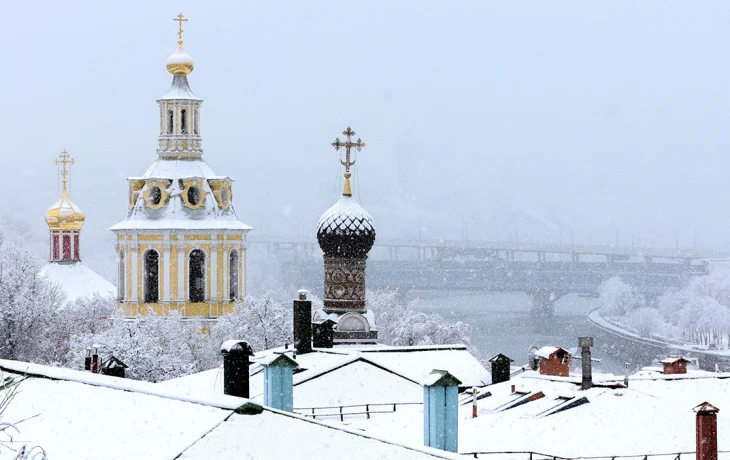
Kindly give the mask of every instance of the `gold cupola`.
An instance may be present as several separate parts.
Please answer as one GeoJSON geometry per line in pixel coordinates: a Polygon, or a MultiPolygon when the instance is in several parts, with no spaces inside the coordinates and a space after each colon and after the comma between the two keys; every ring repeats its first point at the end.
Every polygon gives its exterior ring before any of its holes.
{"type": "Polygon", "coordinates": [[[177,17],[172,20],[179,22],[178,43],[178,47],[176,51],[166,59],[166,65],[167,69],[173,76],[187,76],[194,70],[194,62],[191,56],[184,51],[183,46],[182,33],[183,35],[182,23],[189,20],[183,17],[182,12],[177,17]]]}
{"type": "Polygon", "coordinates": [[[65,149],[54,162],[58,165],[61,165],[62,189],[60,197],[46,212],[45,219],[51,231],[79,231],[83,225],[85,219],[85,215],[77,205],[72,201],[68,191],[67,178],[69,172],[68,167],[74,163],[74,161],[65,149]]]}

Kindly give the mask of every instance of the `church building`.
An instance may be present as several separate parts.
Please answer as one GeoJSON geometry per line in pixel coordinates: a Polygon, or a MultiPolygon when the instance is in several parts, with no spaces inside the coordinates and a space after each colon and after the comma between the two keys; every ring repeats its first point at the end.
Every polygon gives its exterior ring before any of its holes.
{"type": "Polygon", "coordinates": [[[182,23],[187,21],[181,14],[174,20],[179,22],[178,48],[166,61],[167,70],[173,75],[172,85],[166,94],[159,99],[159,134],[156,160],[142,176],[128,178],[128,206],[125,219],[110,229],[117,235],[118,287],[118,303],[126,315],[146,314],[149,309],[164,316],[174,309],[187,316],[215,318],[232,311],[236,302],[242,300],[246,291],[246,235],[252,228],[238,220],[233,205],[232,178],[216,175],[203,159],[200,116],[201,99],[195,96],[188,83],[188,76],[194,69],[194,60],[183,50],[182,23]]]}
{"type": "Polygon", "coordinates": [[[40,269],[39,275],[47,278],[61,287],[66,294],[68,301],[72,302],[80,298],[93,298],[96,293],[102,296],[113,296],[116,289],[111,283],[95,272],[81,263],[81,229],[85,221],[85,215],[77,205],[71,200],[68,181],[69,168],[74,162],[69,153],[64,149],[55,162],[59,167],[59,171],[61,178],[61,188],[60,197],[46,212],[45,219],[49,229],[50,242],[49,247],[49,263],[40,269]]]}
{"type": "Polygon", "coordinates": [[[345,159],[340,161],[345,167],[345,179],[343,192],[339,200],[322,215],[318,223],[317,238],[324,255],[324,293],[323,310],[316,311],[313,316],[313,323],[318,325],[330,320],[334,323],[333,344],[362,343],[376,343],[378,336],[373,312],[367,308],[366,299],[365,272],[367,255],[375,241],[375,228],[373,220],[367,211],[360,206],[352,196],[350,167],[356,163],[351,155],[353,150],[360,151],[365,145],[361,139],[351,140],[355,134],[349,127],[343,133],[346,137],[344,142],[337,138],[332,144],[336,151],[343,150],[345,159]]]}

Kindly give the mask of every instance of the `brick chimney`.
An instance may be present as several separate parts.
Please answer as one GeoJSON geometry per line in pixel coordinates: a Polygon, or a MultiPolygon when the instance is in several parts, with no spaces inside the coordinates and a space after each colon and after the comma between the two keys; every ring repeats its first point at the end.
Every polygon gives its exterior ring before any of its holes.
{"type": "Polygon", "coordinates": [[[663,374],[667,375],[678,374],[687,374],[687,365],[690,361],[682,357],[671,356],[659,361],[663,366],[663,374]]]}
{"type": "Polygon", "coordinates": [[[696,414],[696,460],[718,460],[717,430],[717,424],[716,415],[719,409],[706,401],[693,409],[696,414]]]}
{"type": "Polygon", "coordinates": [[[543,375],[569,377],[569,363],[571,356],[569,352],[561,347],[545,346],[535,352],[535,356],[539,358],[539,373],[543,375]]]}

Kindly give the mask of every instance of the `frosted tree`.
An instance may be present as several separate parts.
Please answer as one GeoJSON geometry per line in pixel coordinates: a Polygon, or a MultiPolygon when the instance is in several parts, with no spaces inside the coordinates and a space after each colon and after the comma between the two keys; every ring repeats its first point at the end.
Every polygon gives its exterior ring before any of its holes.
{"type": "Polygon", "coordinates": [[[643,306],[644,302],[643,297],[639,294],[629,285],[625,283],[618,277],[614,277],[602,283],[599,289],[599,295],[602,312],[608,315],[617,316],[625,315],[643,306]]]}

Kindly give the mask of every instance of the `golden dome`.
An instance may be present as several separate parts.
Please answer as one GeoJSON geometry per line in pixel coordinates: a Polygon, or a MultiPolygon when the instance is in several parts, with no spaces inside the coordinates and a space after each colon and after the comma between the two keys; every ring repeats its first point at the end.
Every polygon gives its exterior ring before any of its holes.
{"type": "Polygon", "coordinates": [[[182,40],[178,41],[178,48],[174,53],[167,58],[166,63],[167,70],[175,76],[186,76],[192,72],[194,68],[194,62],[191,56],[186,53],[183,49],[182,40]]]}
{"type": "Polygon", "coordinates": [[[46,222],[51,230],[74,230],[79,231],[83,225],[85,219],[85,215],[77,205],[72,202],[64,185],[64,189],[59,200],[55,203],[47,210],[45,218],[46,222]]]}

